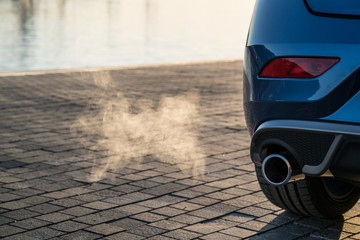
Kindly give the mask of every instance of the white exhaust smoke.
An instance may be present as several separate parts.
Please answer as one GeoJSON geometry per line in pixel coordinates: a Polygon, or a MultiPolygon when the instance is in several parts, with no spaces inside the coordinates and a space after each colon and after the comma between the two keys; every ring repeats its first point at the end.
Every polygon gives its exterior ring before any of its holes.
{"type": "Polygon", "coordinates": [[[99,90],[98,95],[89,104],[87,108],[78,118],[72,127],[73,132],[84,134],[87,140],[96,141],[96,148],[105,150],[108,157],[94,160],[98,164],[93,169],[90,181],[98,181],[105,177],[108,170],[112,169],[119,170],[128,164],[136,161],[141,162],[144,156],[152,155],[164,162],[177,165],[181,170],[191,170],[195,177],[203,175],[205,166],[205,155],[198,142],[197,133],[197,124],[201,120],[198,111],[198,95],[196,91],[191,91],[180,95],[163,97],[158,103],[147,99],[138,99],[131,101],[120,92],[116,92],[112,86],[110,75],[105,72],[91,74],[99,90]]]}

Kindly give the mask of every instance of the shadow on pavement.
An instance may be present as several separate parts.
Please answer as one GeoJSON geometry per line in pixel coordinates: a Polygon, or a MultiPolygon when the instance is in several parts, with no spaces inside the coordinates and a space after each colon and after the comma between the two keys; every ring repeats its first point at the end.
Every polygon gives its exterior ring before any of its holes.
{"type": "Polygon", "coordinates": [[[330,219],[320,219],[309,217],[304,217],[294,214],[288,212],[284,212],[279,215],[274,217],[274,219],[268,222],[269,223],[260,230],[259,229],[259,234],[255,236],[250,238],[250,240],[277,240],[281,239],[282,240],[305,239],[309,240],[324,239],[332,239],[336,240],[342,237],[344,222],[344,217],[328,220],[330,219]]]}

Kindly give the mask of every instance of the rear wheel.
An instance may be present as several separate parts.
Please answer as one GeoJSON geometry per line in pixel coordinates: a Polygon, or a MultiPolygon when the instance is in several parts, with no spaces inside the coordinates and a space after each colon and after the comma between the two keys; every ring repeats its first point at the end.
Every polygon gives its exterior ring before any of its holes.
{"type": "Polygon", "coordinates": [[[348,183],[339,181],[332,178],[307,177],[303,180],[288,183],[282,186],[274,186],[268,183],[264,178],[261,172],[261,167],[256,166],[256,172],[261,188],[268,199],[274,204],[282,208],[298,214],[323,218],[333,218],[341,215],[353,207],[357,202],[360,195],[360,188],[348,183]]]}

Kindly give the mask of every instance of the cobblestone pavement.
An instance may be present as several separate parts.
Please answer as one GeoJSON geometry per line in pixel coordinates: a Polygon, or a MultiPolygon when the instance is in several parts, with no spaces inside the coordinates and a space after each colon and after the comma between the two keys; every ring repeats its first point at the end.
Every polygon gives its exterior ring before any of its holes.
{"type": "Polygon", "coordinates": [[[176,165],[162,161],[151,155],[144,156],[141,163],[130,163],[120,170],[109,169],[109,174],[97,182],[89,180],[90,174],[104,162],[97,160],[106,158],[108,153],[96,147],[93,139],[85,139],[83,135],[69,131],[75,120],[86,110],[91,111],[90,99],[102,97],[92,79],[96,72],[74,72],[29,74],[0,77],[0,238],[9,239],[155,239],[239,239],[243,238],[258,239],[360,239],[360,207],[359,203],[341,219],[331,220],[322,220],[298,216],[284,211],[269,203],[260,190],[249,155],[249,137],[243,120],[242,99],[242,63],[238,61],[195,64],[171,65],[109,70],[108,74],[113,80],[113,87],[131,101],[142,99],[157,102],[162,95],[174,96],[192,89],[198,89],[201,121],[198,127],[199,144],[205,151],[205,175],[194,179],[188,170],[180,170],[176,165]]]}

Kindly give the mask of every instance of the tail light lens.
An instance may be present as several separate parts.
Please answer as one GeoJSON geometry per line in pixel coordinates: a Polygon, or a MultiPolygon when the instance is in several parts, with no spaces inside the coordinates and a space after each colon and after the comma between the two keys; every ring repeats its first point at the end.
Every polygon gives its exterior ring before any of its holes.
{"type": "Polygon", "coordinates": [[[311,78],[318,77],[340,61],[340,58],[329,58],[307,57],[288,57],[284,58],[277,58],[270,61],[261,72],[259,76],[266,78],[311,78]]]}

